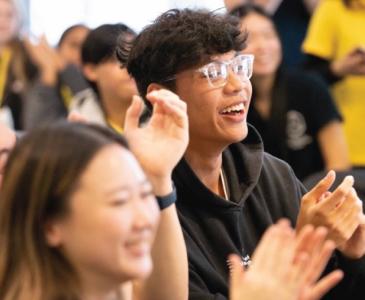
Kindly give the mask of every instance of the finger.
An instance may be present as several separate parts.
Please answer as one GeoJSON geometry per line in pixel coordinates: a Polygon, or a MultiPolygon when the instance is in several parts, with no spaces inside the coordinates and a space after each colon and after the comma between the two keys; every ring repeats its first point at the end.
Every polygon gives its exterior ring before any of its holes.
{"type": "Polygon", "coordinates": [[[272,226],[269,230],[260,244],[261,244],[258,255],[253,257],[253,265],[256,261],[257,265],[256,266],[259,270],[272,272],[278,276],[281,276],[287,272],[288,266],[292,264],[294,253],[294,232],[290,227],[288,222],[282,222],[272,226]],[[276,259],[272,259],[273,256],[276,259]]]}
{"type": "Polygon", "coordinates": [[[310,258],[308,254],[309,253],[301,252],[302,253],[298,254],[295,262],[291,267],[289,270],[289,273],[288,280],[297,285],[302,285],[305,280],[305,279],[303,275],[308,267],[308,263],[310,258]]]}
{"type": "Polygon", "coordinates": [[[319,198],[318,202],[317,200],[318,203],[324,200],[333,194],[331,193],[333,192],[327,191],[319,198]]]}
{"type": "MultiPolygon", "coordinates": [[[[322,247],[328,232],[328,230],[324,227],[318,227],[309,232],[310,236],[306,238],[305,242],[306,242],[305,246],[302,247],[302,251],[303,251],[307,252],[310,257],[314,257],[312,256],[318,253],[318,252],[322,247]]],[[[301,243],[300,240],[299,243],[301,243]]]]}
{"type": "Polygon", "coordinates": [[[186,128],[188,125],[188,119],[186,111],[184,111],[177,107],[171,103],[165,102],[160,103],[160,104],[165,113],[166,114],[170,117],[174,119],[175,123],[180,127],[186,128]]]}
{"type": "Polygon", "coordinates": [[[177,95],[172,92],[168,90],[160,89],[162,90],[156,90],[146,95],[146,98],[153,104],[157,101],[168,102],[180,108],[185,111],[186,111],[186,103],[180,99],[177,95]]]}
{"type": "Polygon", "coordinates": [[[362,220],[362,214],[361,209],[356,203],[356,206],[352,208],[348,211],[346,215],[344,215],[342,219],[339,220],[337,224],[338,230],[342,234],[342,238],[346,241],[349,240],[354,233],[356,229],[360,224],[362,220]]]}
{"type": "Polygon", "coordinates": [[[335,248],[335,245],[333,241],[327,241],[323,242],[320,249],[318,249],[317,253],[312,254],[311,259],[308,263],[307,266],[306,271],[302,273],[304,273],[304,279],[307,284],[312,284],[318,280],[327,264],[335,248]]]}
{"type": "Polygon", "coordinates": [[[312,287],[310,293],[310,297],[306,298],[308,300],[318,300],[322,298],[325,294],[341,281],[343,277],[344,276],[342,271],[338,270],[332,272],[324,277],[316,284],[312,287]]]}
{"type": "Polygon", "coordinates": [[[135,95],[136,96],[133,96],[132,102],[128,109],[127,108],[126,115],[124,125],[124,131],[126,132],[138,128],[139,124],[139,119],[143,109],[143,101],[140,97],[135,95]]]}
{"type": "Polygon", "coordinates": [[[339,215],[338,216],[344,215],[343,214],[342,212],[347,212],[353,208],[355,207],[359,209],[363,209],[362,208],[360,205],[360,203],[356,192],[354,188],[353,187],[349,190],[348,194],[344,197],[343,201],[339,203],[335,209],[334,213],[339,215]]]}
{"type": "Polygon", "coordinates": [[[331,187],[335,180],[335,172],[332,170],[327,173],[327,175],[321,180],[320,180],[314,188],[306,194],[303,198],[304,203],[306,202],[315,203],[319,200],[324,193],[327,192],[330,187],[331,187]]]}
{"type": "Polygon", "coordinates": [[[70,123],[71,122],[88,123],[88,119],[84,116],[78,112],[74,111],[71,111],[68,115],[67,119],[70,123]]]}
{"type": "Polygon", "coordinates": [[[341,204],[341,203],[350,192],[352,187],[354,183],[354,179],[353,176],[346,176],[342,182],[331,195],[322,201],[318,204],[320,209],[324,209],[326,211],[330,211],[337,207],[337,206],[341,204]]]}
{"type": "Polygon", "coordinates": [[[338,221],[338,223],[336,223],[341,225],[345,223],[346,224],[352,223],[353,220],[357,220],[360,224],[362,217],[362,203],[360,199],[358,197],[356,192],[354,188],[351,188],[350,192],[349,193],[342,203],[335,209],[334,213],[333,218],[338,221]]]}
{"type": "Polygon", "coordinates": [[[273,247],[274,243],[276,243],[278,238],[279,232],[279,226],[278,224],[274,224],[269,227],[266,230],[260,240],[253,254],[252,259],[252,264],[258,269],[264,269],[266,264],[266,260],[269,259],[267,253],[272,253],[273,256],[274,254],[270,251],[273,247]]]}
{"type": "MultiPolygon", "coordinates": [[[[303,227],[297,235],[296,241],[297,241],[296,249],[295,252],[299,254],[301,252],[308,252],[309,250],[309,246],[313,243],[312,241],[314,236],[313,231],[314,233],[314,228],[313,226],[308,224],[303,227]]],[[[294,258],[294,262],[295,264],[295,259],[297,258],[294,258]]]]}
{"type": "Polygon", "coordinates": [[[241,263],[241,260],[239,256],[234,254],[230,254],[228,260],[229,260],[230,270],[230,283],[231,287],[238,286],[242,284],[242,282],[244,275],[245,271],[241,263]]]}

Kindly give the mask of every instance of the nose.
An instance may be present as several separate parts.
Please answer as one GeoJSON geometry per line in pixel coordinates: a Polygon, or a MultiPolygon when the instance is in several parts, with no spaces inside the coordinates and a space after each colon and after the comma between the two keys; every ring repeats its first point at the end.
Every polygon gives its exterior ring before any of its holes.
{"type": "Polygon", "coordinates": [[[133,224],[135,229],[142,230],[149,230],[153,229],[157,226],[159,218],[159,209],[156,202],[151,199],[151,202],[149,199],[148,201],[144,200],[137,201],[134,206],[134,216],[133,224]]]}
{"type": "Polygon", "coordinates": [[[250,79],[245,80],[241,80],[243,79],[237,75],[231,70],[229,70],[226,81],[225,90],[228,93],[237,93],[243,90],[246,86],[251,84],[249,80],[250,79]]]}

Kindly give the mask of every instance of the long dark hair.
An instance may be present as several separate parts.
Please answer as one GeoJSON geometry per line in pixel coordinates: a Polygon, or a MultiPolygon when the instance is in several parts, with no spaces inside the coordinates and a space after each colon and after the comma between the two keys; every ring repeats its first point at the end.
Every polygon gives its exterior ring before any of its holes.
{"type": "Polygon", "coordinates": [[[103,147],[115,143],[127,148],[127,142],[121,137],[104,128],[82,124],[59,123],[54,125],[38,129],[23,138],[11,153],[5,169],[3,185],[0,198],[0,299],[6,300],[25,299],[43,300],[56,299],[79,299],[80,288],[77,274],[65,256],[58,249],[49,247],[46,242],[44,228],[47,221],[53,218],[62,216],[68,213],[68,199],[78,185],[78,180],[91,160],[103,147]]]}

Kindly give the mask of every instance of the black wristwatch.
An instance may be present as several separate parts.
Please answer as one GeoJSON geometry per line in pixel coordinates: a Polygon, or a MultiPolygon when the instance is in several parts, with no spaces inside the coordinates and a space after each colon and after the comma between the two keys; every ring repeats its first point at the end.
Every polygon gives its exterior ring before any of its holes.
{"type": "Polygon", "coordinates": [[[157,201],[160,208],[160,210],[162,210],[170,206],[175,203],[177,199],[177,195],[175,186],[173,184],[173,188],[172,192],[167,195],[163,196],[156,196],[157,201]]]}

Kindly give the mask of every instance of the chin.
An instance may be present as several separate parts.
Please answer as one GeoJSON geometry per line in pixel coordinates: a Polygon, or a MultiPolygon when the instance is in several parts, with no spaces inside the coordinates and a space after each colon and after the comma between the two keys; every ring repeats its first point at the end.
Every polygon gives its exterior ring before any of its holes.
{"type": "Polygon", "coordinates": [[[246,138],[248,134],[248,128],[246,123],[244,126],[243,124],[243,128],[240,128],[240,130],[236,132],[235,132],[229,136],[227,140],[229,144],[232,144],[240,142],[246,138]]]}
{"type": "Polygon", "coordinates": [[[153,267],[152,259],[151,258],[147,258],[145,259],[138,259],[140,260],[135,262],[131,261],[128,264],[128,272],[126,269],[126,273],[128,273],[129,280],[141,280],[145,279],[151,274],[153,267]]]}

